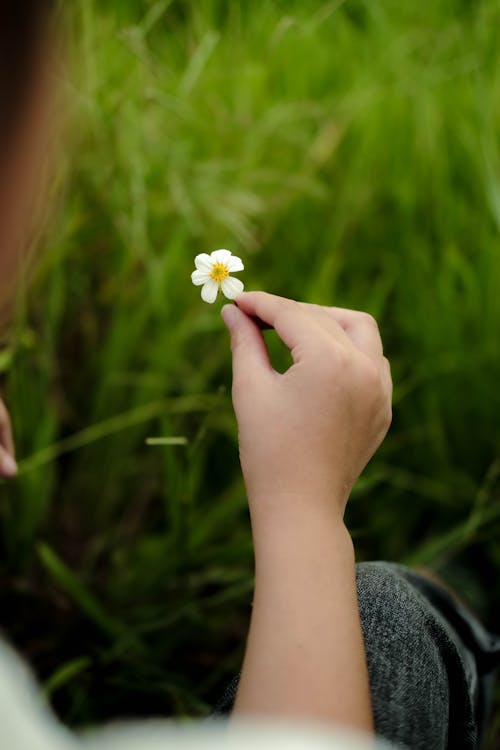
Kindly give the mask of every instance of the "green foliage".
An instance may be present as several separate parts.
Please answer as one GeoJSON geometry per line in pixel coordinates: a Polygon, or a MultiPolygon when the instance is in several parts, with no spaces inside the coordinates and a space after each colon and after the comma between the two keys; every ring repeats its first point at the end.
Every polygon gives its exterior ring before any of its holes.
{"type": "MultiPolygon", "coordinates": [[[[226,246],[245,259],[245,285],[300,299],[367,310],[378,318],[395,380],[394,426],[354,492],[348,515],[360,555],[439,565],[480,548],[481,568],[500,565],[499,441],[500,309],[500,56],[497,39],[500,10],[495,1],[442,0],[423,4],[386,0],[251,2],[141,0],[101,3],[79,0],[69,12],[70,45],[75,71],[70,97],[73,138],[67,160],[64,199],[45,240],[46,257],[19,319],[15,347],[1,358],[0,369],[9,369],[6,398],[12,410],[22,473],[13,487],[1,486],[2,576],[6,578],[7,631],[36,665],[59,711],[74,724],[125,713],[201,713],[239,662],[252,586],[252,550],[230,398],[230,357],[218,307],[204,305],[189,279],[195,253],[226,246]],[[152,438],[183,438],[155,445],[152,438]]],[[[498,582],[489,590],[498,603],[498,582]]]]}

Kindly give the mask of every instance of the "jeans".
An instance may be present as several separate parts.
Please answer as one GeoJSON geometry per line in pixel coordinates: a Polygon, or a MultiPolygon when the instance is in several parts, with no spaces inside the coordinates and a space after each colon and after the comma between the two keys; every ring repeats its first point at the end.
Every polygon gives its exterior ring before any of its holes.
{"type": "MultiPolygon", "coordinates": [[[[377,736],[408,750],[470,750],[480,747],[488,719],[495,669],[500,663],[500,639],[488,633],[474,616],[440,586],[411,569],[388,562],[371,562],[357,564],[358,599],[370,682],[374,719],[377,736]]],[[[231,713],[239,680],[236,676],[215,708],[214,716],[223,716],[231,713]]]]}

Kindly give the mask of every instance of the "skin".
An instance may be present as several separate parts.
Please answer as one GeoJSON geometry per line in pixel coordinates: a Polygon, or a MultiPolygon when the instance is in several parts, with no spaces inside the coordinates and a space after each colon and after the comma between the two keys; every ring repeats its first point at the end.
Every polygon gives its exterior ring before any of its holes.
{"type": "Polygon", "coordinates": [[[9,318],[20,280],[26,276],[31,260],[31,242],[40,222],[41,204],[40,195],[44,193],[49,166],[52,160],[57,130],[55,116],[55,93],[53,83],[55,64],[50,53],[42,49],[39,63],[36,68],[35,77],[29,88],[29,95],[7,154],[0,167],[0,326],[5,326],[9,318]]]}
{"type": "Polygon", "coordinates": [[[2,400],[0,398],[0,478],[9,479],[17,475],[17,465],[15,459],[15,451],[10,418],[6,408],[2,400]]]}
{"type": "Polygon", "coordinates": [[[268,715],[334,722],[373,733],[368,676],[357,603],[353,544],[342,518],[352,486],[382,441],[391,423],[392,380],[375,320],[362,312],[304,304],[260,292],[240,294],[235,304],[223,307],[222,316],[230,331],[233,361],[233,401],[238,423],[241,464],[247,489],[255,551],[255,593],[250,628],[234,718],[249,715],[268,715]],[[293,365],[283,375],[272,369],[258,320],[274,329],[292,353],[293,365]]]}
{"type": "MultiPolygon", "coordinates": [[[[386,434],[391,418],[392,386],[388,361],[384,358],[378,329],[372,317],[353,311],[302,304],[260,292],[241,294],[236,305],[225,306],[222,315],[230,331],[233,356],[233,400],[238,421],[241,463],[247,488],[255,550],[255,595],[244,663],[233,718],[251,715],[297,718],[341,724],[374,733],[367,670],[356,595],[354,548],[342,518],[352,486],[386,434]],[[274,328],[292,352],[293,365],[285,374],[274,372],[257,319],[274,328]]],[[[0,474],[8,479],[16,473],[9,461],[15,454],[7,409],[0,403],[0,474]]]]}
{"type": "MultiPolygon", "coordinates": [[[[21,139],[17,139],[10,152],[8,161],[4,166],[0,178],[0,320],[4,321],[8,316],[14,288],[23,262],[23,224],[21,218],[25,201],[22,183],[26,180],[25,160],[22,151],[21,139]]],[[[15,450],[10,417],[3,402],[0,397],[0,478],[10,479],[17,475],[17,465],[15,459],[15,450]]]]}
{"type": "MultiPolygon", "coordinates": [[[[23,261],[23,238],[24,232],[22,218],[27,207],[24,188],[32,177],[28,177],[23,147],[27,136],[23,133],[14,143],[0,175],[0,225],[1,229],[0,240],[0,319],[4,320],[8,316],[13,290],[18,279],[23,261]]],[[[17,475],[17,465],[15,459],[15,450],[10,417],[4,403],[0,397],[0,478],[10,479],[17,475]]]]}
{"type": "MultiPolygon", "coordinates": [[[[25,273],[29,262],[30,240],[36,225],[37,198],[42,189],[46,168],[50,158],[55,130],[53,117],[54,95],[51,79],[54,69],[52,55],[43,47],[34,80],[31,86],[31,94],[26,105],[7,155],[1,165],[0,178],[0,328],[4,328],[9,318],[19,281],[25,273]]],[[[10,479],[17,475],[17,468],[11,422],[7,409],[0,397],[0,478],[10,479]]]]}
{"type": "MultiPolygon", "coordinates": [[[[247,489],[254,540],[256,571],[255,597],[243,669],[234,714],[235,719],[251,714],[334,722],[373,732],[369,685],[356,597],[354,549],[342,517],[352,486],[386,434],[391,418],[391,376],[374,319],[364,313],[304,304],[260,292],[242,294],[233,305],[225,306],[222,314],[230,331],[233,356],[233,401],[238,422],[241,463],[247,489]],[[262,333],[256,320],[275,329],[292,353],[293,366],[281,375],[271,367],[262,333]]],[[[40,184],[41,155],[46,152],[46,80],[43,74],[7,163],[0,174],[0,313],[5,313],[9,296],[24,267],[27,242],[25,217],[32,215],[33,199],[40,184]]],[[[0,478],[12,478],[17,472],[11,424],[7,410],[0,399],[0,478]]]]}

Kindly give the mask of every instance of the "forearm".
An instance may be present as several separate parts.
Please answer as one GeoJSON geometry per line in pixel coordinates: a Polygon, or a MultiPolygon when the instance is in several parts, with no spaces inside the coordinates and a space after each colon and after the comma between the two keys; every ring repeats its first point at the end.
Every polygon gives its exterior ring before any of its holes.
{"type": "Polygon", "coordinates": [[[331,503],[318,504],[294,498],[279,519],[253,519],[256,563],[256,579],[254,604],[246,652],[235,709],[235,716],[245,714],[283,716],[337,723],[371,731],[372,721],[368,678],[356,594],[354,551],[350,536],[331,503]]]}

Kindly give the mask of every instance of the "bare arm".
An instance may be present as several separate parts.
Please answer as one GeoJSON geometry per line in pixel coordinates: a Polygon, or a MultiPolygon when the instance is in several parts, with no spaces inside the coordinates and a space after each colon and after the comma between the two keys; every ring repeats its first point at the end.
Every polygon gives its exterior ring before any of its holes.
{"type": "Polygon", "coordinates": [[[0,478],[13,478],[17,473],[17,467],[15,459],[15,451],[11,427],[10,417],[1,399],[0,400],[0,478]]]}
{"type": "Polygon", "coordinates": [[[38,52],[34,52],[33,72],[28,76],[25,84],[26,90],[15,121],[16,126],[7,143],[2,143],[0,166],[0,332],[9,318],[16,293],[33,263],[33,242],[42,222],[44,203],[43,198],[47,188],[47,179],[50,173],[49,167],[55,150],[56,126],[56,93],[54,82],[54,53],[49,51],[50,35],[38,52]]]}
{"type": "Polygon", "coordinates": [[[256,551],[256,584],[253,611],[242,675],[235,709],[236,713],[276,715],[335,722],[366,730],[372,730],[370,698],[363,643],[357,605],[353,546],[346,529],[329,514],[312,516],[298,509],[285,523],[280,535],[261,543],[256,551]]]}
{"type": "Polygon", "coordinates": [[[11,313],[11,308],[20,284],[33,261],[31,244],[40,216],[40,202],[39,195],[43,186],[42,180],[43,160],[47,153],[41,154],[41,118],[34,113],[28,124],[35,129],[33,133],[27,126],[18,133],[18,138],[13,144],[8,158],[2,166],[0,185],[0,327],[4,327],[11,313]]]}
{"type": "Polygon", "coordinates": [[[356,594],[353,545],[342,518],[351,487],[381,441],[390,423],[391,380],[377,329],[369,316],[351,311],[301,304],[262,293],[247,293],[237,299],[238,308],[226,306],[223,315],[231,331],[233,354],[233,398],[239,426],[241,461],[247,487],[255,547],[256,577],[254,604],[243,669],[235,707],[235,717],[247,714],[282,716],[329,721],[373,732],[369,685],[356,594]],[[291,351],[295,364],[281,376],[270,365],[262,335],[250,314],[273,326],[291,351]]]}

